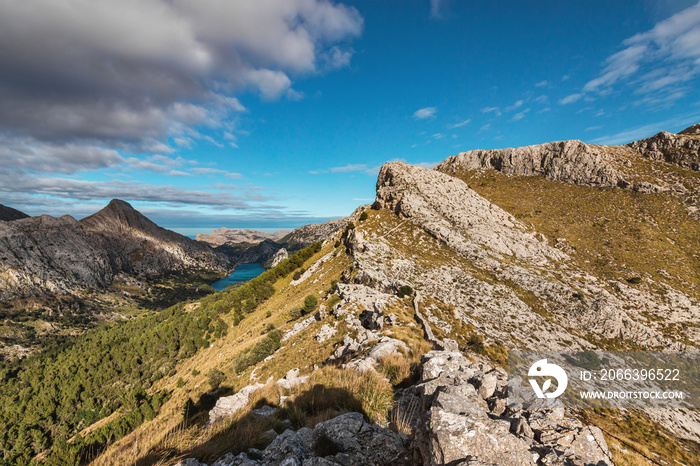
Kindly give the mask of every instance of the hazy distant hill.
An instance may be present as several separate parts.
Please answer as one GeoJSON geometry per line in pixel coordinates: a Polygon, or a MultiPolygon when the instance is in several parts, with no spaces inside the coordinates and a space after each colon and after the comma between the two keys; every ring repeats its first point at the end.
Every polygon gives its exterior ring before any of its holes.
{"type": "Polygon", "coordinates": [[[270,240],[274,241],[278,240],[290,232],[289,231],[281,230],[271,234],[251,229],[231,229],[224,227],[212,231],[210,234],[197,234],[195,240],[205,242],[213,246],[219,246],[226,243],[248,243],[252,244],[261,242],[265,240],[270,240]]]}
{"type": "Polygon", "coordinates": [[[271,234],[248,229],[235,229],[221,228],[213,231],[209,234],[197,234],[196,240],[215,246],[217,250],[224,253],[235,263],[266,263],[266,267],[271,264],[271,260],[279,250],[285,249],[290,254],[319,241],[323,241],[347,223],[347,218],[330,220],[326,222],[305,225],[290,232],[282,230],[271,234]]]}

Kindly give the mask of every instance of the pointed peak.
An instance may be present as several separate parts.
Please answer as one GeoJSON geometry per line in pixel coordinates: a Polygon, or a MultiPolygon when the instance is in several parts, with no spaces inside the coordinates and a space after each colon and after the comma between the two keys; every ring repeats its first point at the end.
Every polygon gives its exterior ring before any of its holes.
{"type": "Polygon", "coordinates": [[[142,230],[158,228],[155,224],[125,201],[117,199],[113,199],[108,205],[96,213],[81,220],[81,224],[94,228],[105,227],[105,225],[110,224],[114,227],[119,224],[122,227],[134,228],[142,230]]]}
{"type": "Polygon", "coordinates": [[[106,207],[107,208],[117,209],[124,210],[128,210],[130,211],[135,210],[128,202],[118,199],[112,199],[106,207]]]}

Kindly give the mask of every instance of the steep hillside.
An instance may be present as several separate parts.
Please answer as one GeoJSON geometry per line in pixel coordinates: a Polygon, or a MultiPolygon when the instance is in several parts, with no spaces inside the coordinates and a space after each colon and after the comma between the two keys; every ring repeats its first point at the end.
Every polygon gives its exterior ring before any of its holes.
{"type": "MultiPolygon", "coordinates": [[[[700,418],[695,410],[565,412],[522,411],[505,400],[503,365],[510,350],[653,349],[694,350],[700,342],[699,261],[700,228],[691,207],[697,175],[692,170],[626,147],[587,146],[576,141],[509,150],[472,152],[449,158],[434,171],[399,163],[385,164],[380,171],[374,209],[355,211],[345,229],[332,235],[304,267],[305,271],[275,284],[276,293],[235,327],[226,338],[177,371],[184,384],[178,391],[175,374],[170,380],[174,403],[158,424],[145,424],[136,457],[144,464],[194,457],[180,464],[256,464],[354,462],[358,464],[443,464],[468,458],[490,464],[646,464],[650,457],[692,465],[700,452],[700,418]],[[223,392],[210,391],[196,366],[221,371],[223,392]],[[308,295],[315,296],[317,313],[304,315],[308,295]],[[189,397],[194,415],[177,414],[189,397]],[[265,336],[280,330],[272,343],[265,336]],[[361,418],[339,413],[359,411],[361,418]],[[200,429],[207,419],[213,427],[200,429]]],[[[136,441],[131,434],[109,450],[96,464],[117,463],[136,441]]]]}

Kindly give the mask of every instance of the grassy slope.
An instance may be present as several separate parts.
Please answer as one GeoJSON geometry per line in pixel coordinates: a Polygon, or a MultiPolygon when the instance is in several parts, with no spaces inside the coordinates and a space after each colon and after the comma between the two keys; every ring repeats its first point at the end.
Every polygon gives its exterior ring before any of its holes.
{"type": "MultiPolygon", "coordinates": [[[[552,244],[559,238],[565,238],[576,263],[585,270],[604,278],[619,280],[640,276],[673,286],[698,298],[698,253],[691,245],[700,243],[696,221],[689,218],[682,204],[671,195],[648,195],[619,190],[589,188],[528,177],[507,177],[491,171],[483,173],[463,173],[457,174],[479,193],[545,235],[552,244]],[[663,272],[653,265],[665,264],[663,272]]],[[[162,458],[194,457],[213,458],[227,448],[256,444],[265,428],[279,428],[279,419],[264,425],[253,422],[247,412],[242,412],[216,430],[204,435],[197,426],[183,424],[182,407],[188,398],[197,400],[209,390],[205,373],[219,367],[227,376],[222,394],[232,393],[250,383],[252,368],[235,375],[231,369],[238,354],[262,338],[266,324],[285,330],[293,324],[288,318],[288,311],[299,306],[307,294],[316,294],[320,299],[351,263],[351,259],[336,247],[336,256],[313,277],[297,287],[290,285],[291,277],[279,280],[275,286],[276,294],[251,314],[237,327],[230,328],[227,336],[179,366],[176,375],[160,380],[153,389],[169,388],[174,393],[157,418],[110,447],[94,464],[129,463],[140,457],[140,465],[162,458]],[[182,388],[175,387],[179,377],[186,383],[182,388]],[[200,375],[192,376],[192,369],[198,370],[200,375]]],[[[386,211],[371,212],[367,221],[356,224],[365,235],[383,238],[396,253],[396,258],[407,257],[425,269],[447,264],[459,266],[490,283],[493,278],[487,272],[479,270],[428,234],[386,211]]],[[[323,324],[334,322],[332,317],[308,328],[286,342],[270,361],[259,364],[255,371],[256,380],[264,381],[271,375],[280,379],[290,368],[299,367],[302,373],[311,374],[314,365],[324,361],[347,330],[343,321],[338,322],[338,334],[321,346],[312,338],[323,324]]],[[[688,461],[697,447],[667,434],[658,442],[647,443],[647,451],[638,446],[648,440],[648,429],[663,430],[660,426],[640,417],[624,431],[624,447],[628,452],[612,449],[622,464],[647,464],[643,457],[651,451],[665,457],[688,461]]],[[[456,321],[450,307],[429,298],[423,306],[430,306],[434,315],[452,325],[452,333],[466,348],[488,353],[496,361],[503,361],[503,347],[481,347],[475,330],[456,321]]],[[[415,327],[396,327],[396,337],[415,345],[423,339],[415,327]]],[[[329,388],[344,386],[336,373],[328,374],[318,370],[313,381],[329,388]]],[[[251,399],[252,404],[261,399],[273,404],[279,401],[279,389],[269,386],[251,399]]],[[[391,311],[407,321],[414,319],[410,303],[406,302],[391,311]]],[[[590,421],[605,428],[614,424],[615,415],[596,416],[589,414],[590,421]]],[[[306,262],[305,268],[334,249],[330,244],[306,262]]],[[[619,444],[623,442],[607,433],[608,443],[619,444]]],[[[305,420],[310,425],[323,418],[312,418],[305,420]]],[[[204,412],[196,420],[201,423],[205,420],[204,412]]],[[[307,384],[297,395],[311,389],[307,384]]],[[[230,316],[223,317],[230,325],[230,316]]]]}
{"type": "Polygon", "coordinates": [[[491,170],[482,172],[461,172],[456,175],[482,196],[545,235],[551,244],[556,244],[557,239],[564,238],[573,250],[569,250],[577,266],[601,278],[622,281],[636,276],[649,278],[673,287],[695,298],[700,298],[700,251],[696,248],[700,241],[700,223],[689,216],[681,200],[671,194],[643,194],[620,189],[606,189],[581,186],[547,180],[541,177],[510,177],[491,170]]]}

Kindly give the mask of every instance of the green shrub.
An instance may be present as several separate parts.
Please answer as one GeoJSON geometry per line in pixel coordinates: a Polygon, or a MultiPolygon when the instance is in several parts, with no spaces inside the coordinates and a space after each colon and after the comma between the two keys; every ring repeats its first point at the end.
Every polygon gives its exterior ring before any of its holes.
{"type": "Polygon", "coordinates": [[[404,285],[398,288],[398,296],[399,298],[403,298],[407,296],[411,296],[413,293],[413,288],[407,285],[404,285]]]}
{"type": "Polygon", "coordinates": [[[318,304],[318,300],[316,296],[314,295],[309,295],[305,298],[304,302],[303,309],[304,314],[309,314],[313,312],[318,304]]]}
{"type": "Polygon", "coordinates": [[[368,215],[366,211],[363,211],[360,216],[359,219],[360,221],[364,221],[368,219],[368,215]]]}
{"type": "Polygon", "coordinates": [[[207,373],[208,382],[213,391],[214,390],[217,389],[225,379],[225,374],[221,371],[217,369],[213,369],[207,373]]]}
{"type": "Polygon", "coordinates": [[[299,319],[303,315],[302,310],[301,308],[297,307],[290,309],[289,314],[290,320],[295,320],[299,319]]]}
{"type": "Polygon", "coordinates": [[[181,388],[185,385],[185,381],[184,381],[181,376],[177,381],[176,384],[177,388],[181,388]]]}
{"type": "Polygon", "coordinates": [[[273,330],[266,335],[262,340],[252,347],[243,352],[238,358],[233,369],[238,373],[245,371],[249,367],[261,361],[275,352],[281,346],[280,342],[282,336],[282,332],[278,330],[273,330]]]}

